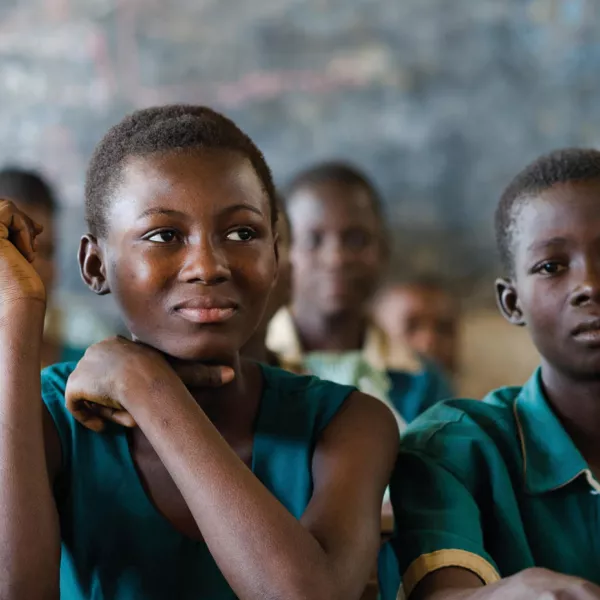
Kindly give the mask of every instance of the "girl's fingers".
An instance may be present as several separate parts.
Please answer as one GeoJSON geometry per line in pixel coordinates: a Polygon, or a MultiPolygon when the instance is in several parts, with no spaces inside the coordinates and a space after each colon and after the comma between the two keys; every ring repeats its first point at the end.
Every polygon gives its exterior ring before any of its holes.
{"type": "Polygon", "coordinates": [[[124,427],[131,428],[136,427],[136,423],[132,416],[125,410],[109,407],[86,400],[69,400],[67,403],[67,408],[78,422],[84,426],[97,432],[103,431],[108,420],[124,427]]]}
{"type": "Polygon", "coordinates": [[[35,246],[35,238],[43,231],[43,227],[29,218],[26,214],[17,209],[15,205],[9,201],[0,199],[0,238],[9,239],[24,257],[31,262],[34,258],[35,246]]]}
{"type": "Polygon", "coordinates": [[[67,401],[67,408],[72,415],[79,423],[87,428],[100,433],[105,427],[105,420],[96,414],[96,410],[91,408],[90,403],[82,400],[77,401],[67,401]]]}
{"type": "Polygon", "coordinates": [[[33,231],[33,227],[22,214],[17,213],[13,215],[12,223],[10,229],[11,230],[9,238],[19,251],[31,262],[33,261],[35,254],[33,245],[35,235],[33,231]]]}

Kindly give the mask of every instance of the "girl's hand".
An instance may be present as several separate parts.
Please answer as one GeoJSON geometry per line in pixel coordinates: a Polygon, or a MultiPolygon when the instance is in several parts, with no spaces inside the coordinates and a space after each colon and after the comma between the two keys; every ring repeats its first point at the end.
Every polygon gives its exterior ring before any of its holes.
{"type": "Polygon", "coordinates": [[[163,355],[148,346],[119,337],[114,337],[91,346],[68,379],[65,396],[67,408],[81,424],[95,431],[103,431],[106,421],[111,421],[126,427],[134,427],[136,423],[129,411],[133,403],[144,401],[157,386],[184,386],[184,382],[195,387],[218,387],[230,382],[234,375],[233,370],[227,367],[199,365],[187,366],[176,372],[163,355]]]}
{"type": "Polygon", "coordinates": [[[32,300],[45,302],[46,296],[44,286],[39,276],[31,264],[35,254],[35,238],[42,232],[42,227],[33,221],[10,201],[5,199],[0,199],[0,307],[3,309],[32,300]]]}

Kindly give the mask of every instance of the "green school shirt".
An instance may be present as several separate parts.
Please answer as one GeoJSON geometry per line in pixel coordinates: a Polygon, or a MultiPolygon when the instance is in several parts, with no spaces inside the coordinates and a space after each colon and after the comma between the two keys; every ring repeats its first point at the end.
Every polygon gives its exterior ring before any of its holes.
{"type": "Polygon", "coordinates": [[[594,479],[588,466],[545,400],[539,370],[524,387],[502,388],[490,394],[484,401],[464,400],[444,401],[425,413],[411,425],[405,435],[391,486],[391,498],[396,517],[397,531],[393,544],[398,560],[406,597],[428,573],[444,567],[457,566],[471,570],[488,584],[531,567],[541,567],[600,583],[600,485],[594,479]]]}
{"type": "MultiPolygon", "coordinates": [[[[220,572],[205,543],[195,541],[176,531],[166,519],[158,513],[144,491],[130,455],[125,429],[109,423],[105,433],[97,434],[79,425],[65,408],[64,395],[66,381],[76,363],[51,366],[42,373],[42,397],[53,418],[61,440],[63,464],[55,486],[55,494],[61,525],[62,547],[60,582],[62,600],[164,600],[171,597],[180,600],[234,600],[235,595],[220,572]]],[[[252,472],[297,519],[301,517],[311,497],[313,487],[311,471],[312,456],[317,440],[354,388],[293,374],[263,365],[264,391],[257,419],[253,450],[252,472]]]]}

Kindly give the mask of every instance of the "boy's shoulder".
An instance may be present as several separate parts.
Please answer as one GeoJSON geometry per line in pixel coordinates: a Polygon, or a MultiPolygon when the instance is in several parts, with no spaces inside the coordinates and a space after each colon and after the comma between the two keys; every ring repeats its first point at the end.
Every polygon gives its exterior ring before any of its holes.
{"type": "Polygon", "coordinates": [[[470,477],[474,464],[489,463],[519,463],[521,450],[519,438],[519,427],[516,417],[516,404],[524,389],[521,385],[496,389],[482,400],[464,399],[451,399],[440,402],[424,413],[413,422],[403,436],[401,452],[415,453],[444,466],[452,472],[470,477]]]}
{"type": "Polygon", "coordinates": [[[409,427],[405,437],[417,443],[426,444],[431,438],[449,435],[458,435],[467,430],[474,430],[481,429],[486,431],[512,429],[516,427],[514,416],[514,405],[523,388],[519,386],[511,386],[497,389],[491,392],[482,400],[462,398],[453,398],[439,402],[416,419],[409,427]]]}

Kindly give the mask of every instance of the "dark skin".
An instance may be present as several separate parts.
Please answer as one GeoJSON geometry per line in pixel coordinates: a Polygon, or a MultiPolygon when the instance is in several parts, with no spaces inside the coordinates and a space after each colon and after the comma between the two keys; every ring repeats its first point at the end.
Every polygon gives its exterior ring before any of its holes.
{"type": "Polygon", "coordinates": [[[374,314],[376,321],[392,339],[407,345],[417,352],[430,358],[446,369],[448,373],[455,373],[457,366],[458,344],[458,305],[449,293],[440,288],[416,283],[409,284],[391,286],[382,293],[376,303],[374,314]]]}
{"type": "Polygon", "coordinates": [[[276,226],[278,246],[278,270],[277,277],[268,301],[266,310],[260,323],[255,332],[242,349],[242,354],[257,361],[269,364],[277,360],[269,351],[266,344],[267,331],[270,321],[280,308],[289,304],[292,290],[290,256],[291,234],[289,223],[285,214],[280,210],[276,226]]]}
{"type": "MultiPolygon", "coordinates": [[[[56,277],[55,214],[48,208],[42,204],[24,203],[15,200],[15,206],[22,211],[36,223],[40,225],[43,229],[36,239],[36,251],[33,265],[40,277],[50,298],[53,290],[56,277]]],[[[46,338],[42,349],[41,364],[45,366],[59,362],[62,348],[57,341],[46,338]]]]}
{"type": "MultiPolygon", "coordinates": [[[[239,598],[358,598],[366,583],[378,546],[380,505],[397,450],[397,433],[393,418],[379,401],[358,393],[350,397],[317,442],[312,467],[314,486],[313,497],[300,521],[295,520],[250,471],[255,421],[262,392],[262,374],[258,366],[240,358],[239,351],[260,321],[277,265],[269,202],[248,159],[222,150],[145,156],[128,160],[108,216],[108,234],[103,240],[85,235],[80,250],[81,272],[88,286],[98,294],[114,293],[135,342],[116,337],[91,347],[69,380],[66,394],[67,406],[84,425],[100,431],[106,418],[130,427],[131,454],[153,504],[182,534],[205,541],[229,584],[239,598]]],[[[16,580],[30,582],[34,564],[36,579],[44,581],[44,594],[32,586],[23,598],[57,597],[59,535],[55,528],[55,508],[49,488],[60,464],[60,445],[56,431],[46,415],[45,450],[37,445],[27,456],[28,474],[13,469],[13,445],[0,458],[0,489],[7,488],[7,500],[0,504],[0,520],[23,523],[3,540],[8,553],[0,555],[1,570],[16,580]],[[18,502],[27,486],[37,485],[36,498],[23,508],[18,502]],[[47,533],[45,554],[32,543],[40,529],[47,533]],[[40,460],[47,460],[50,477],[40,475],[40,460]]],[[[23,360],[6,351],[7,377],[0,401],[17,413],[12,419],[28,427],[26,439],[34,439],[43,419],[25,408],[39,405],[39,370],[36,387],[22,376],[23,360]]],[[[0,283],[11,280],[26,262],[8,241],[4,246],[16,268],[3,270],[0,250],[0,283]]],[[[27,320],[15,308],[2,340],[14,344],[27,320]]],[[[0,597],[9,589],[6,578],[0,577],[0,597]]],[[[36,287],[40,281],[30,273],[27,289],[36,287]]]]}
{"type": "MultiPolygon", "coordinates": [[[[498,303],[504,316],[514,325],[527,326],[542,358],[542,381],[548,401],[588,463],[597,479],[600,474],[600,449],[598,442],[600,426],[600,323],[595,323],[600,317],[600,180],[556,185],[525,201],[515,208],[516,228],[513,239],[513,273],[512,278],[497,280],[498,303]]],[[[475,575],[462,569],[448,568],[433,573],[425,578],[411,596],[411,600],[479,600],[511,598],[518,600],[550,599],[563,600],[600,600],[600,587],[583,580],[542,569],[529,569],[485,588],[475,575]]]]}
{"type": "Polygon", "coordinates": [[[367,322],[368,304],[378,285],[386,257],[386,249],[381,222],[374,210],[372,200],[364,187],[335,181],[329,181],[299,188],[288,200],[289,216],[294,234],[291,255],[293,271],[293,290],[292,313],[303,347],[307,351],[350,351],[362,348],[367,322]]]}

